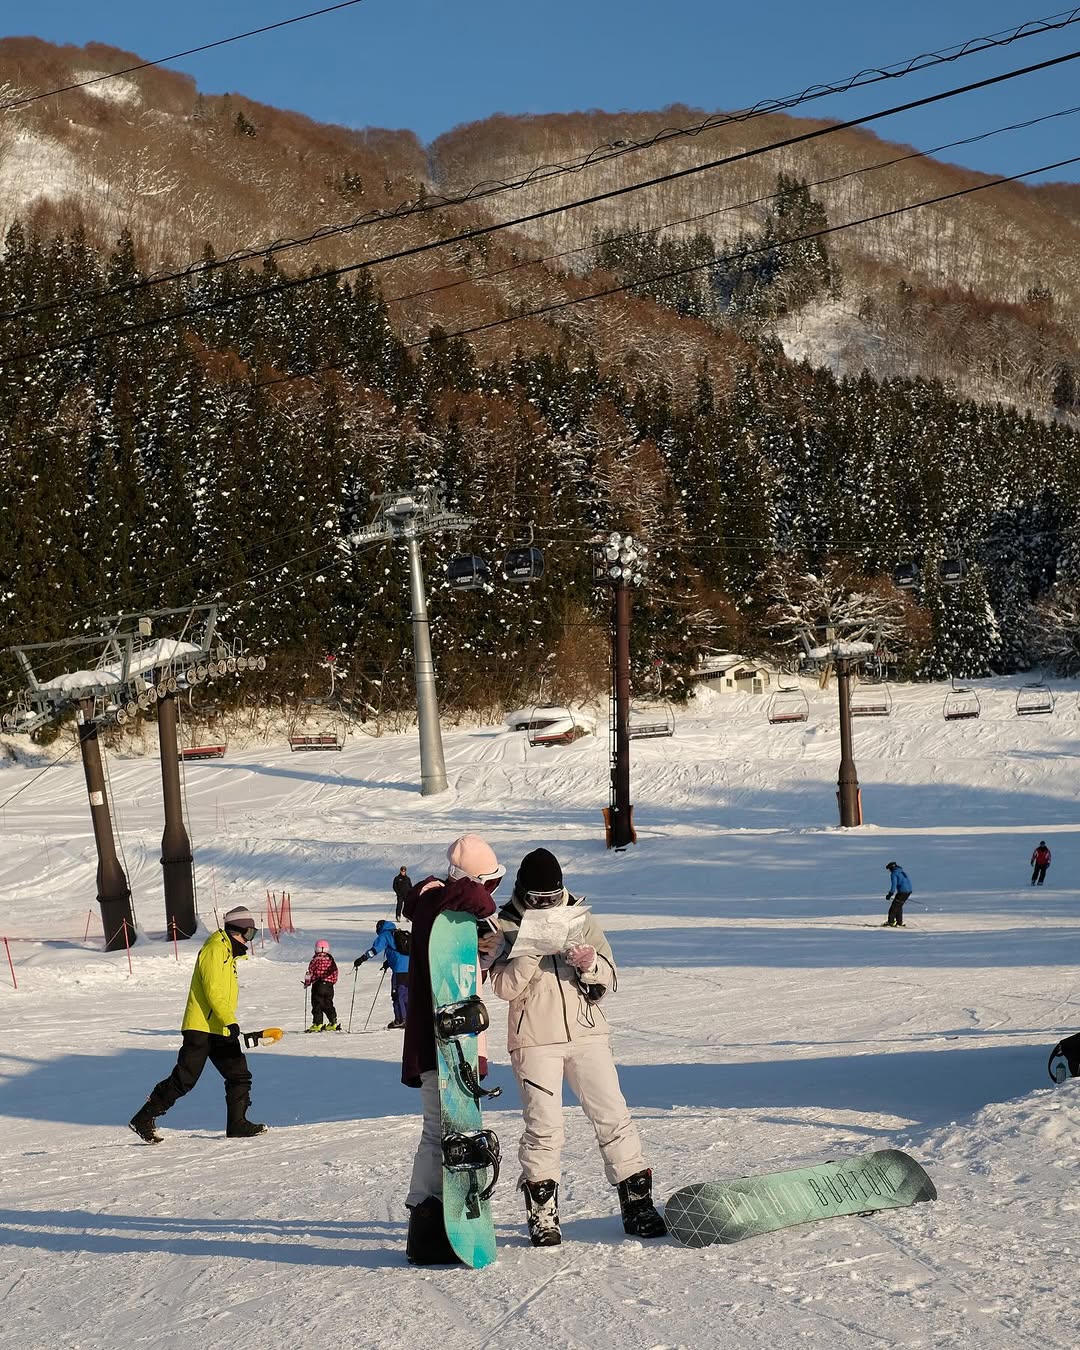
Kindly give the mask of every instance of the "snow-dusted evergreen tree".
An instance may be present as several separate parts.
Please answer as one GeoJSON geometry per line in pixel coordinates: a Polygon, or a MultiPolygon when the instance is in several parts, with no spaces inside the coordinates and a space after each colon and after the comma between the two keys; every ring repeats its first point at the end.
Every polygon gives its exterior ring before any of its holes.
{"type": "Polygon", "coordinates": [[[932,613],[933,637],[919,670],[921,677],[933,679],[952,678],[972,679],[989,675],[997,663],[1001,645],[1000,631],[988,594],[984,572],[980,564],[970,563],[962,581],[957,584],[944,584],[937,573],[941,553],[932,551],[927,556],[924,568],[923,603],[932,613]]]}
{"type": "Polygon", "coordinates": [[[1031,606],[1027,612],[1027,638],[1036,659],[1064,677],[1073,677],[1080,673],[1080,587],[1063,584],[1031,606]]]}

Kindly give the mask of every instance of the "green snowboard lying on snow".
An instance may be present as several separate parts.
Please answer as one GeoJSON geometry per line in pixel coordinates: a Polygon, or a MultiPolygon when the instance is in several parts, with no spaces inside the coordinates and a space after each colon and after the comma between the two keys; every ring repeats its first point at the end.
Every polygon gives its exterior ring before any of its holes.
{"type": "Polygon", "coordinates": [[[846,1160],[825,1162],[815,1166],[721,1182],[692,1184],[675,1192],[667,1202],[664,1215],[670,1232],[683,1246],[696,1247],[732,1242],[820,1219],[855,1215],[902,1207],[938,1198],[934,1184],[919,1164],[906,1153],[892,1149],[873,1152],[846,1160]]]}

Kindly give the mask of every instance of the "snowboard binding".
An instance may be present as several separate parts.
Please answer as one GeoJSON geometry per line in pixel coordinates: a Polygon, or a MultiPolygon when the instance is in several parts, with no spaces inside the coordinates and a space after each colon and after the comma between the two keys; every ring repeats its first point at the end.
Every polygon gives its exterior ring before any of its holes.
{"type": "Polygon", "coordinates": [[[482,1087],[459,1042],[456,1038],[449,1041],[453,1046],[456,1052],[458,1077],[466,1092],[478,1103],[483,1099],[492,1100],[501,1096],[501,1087],[486,1089],[482,1087]]]}
{"type": "Polygon", "coordinates": [[[438,1039],[448,1045],[452,1045],[456,1054],[456,1064],[459,1080],[467,1093],[478,1103],[484,1099],[493,1099],[501,1095],[501,1088],[496,1087],[489,1090],[482,1087],[460,1044],[460,1037],[475,1036],[488,1029],[490,1021],[486,1006],[479,996],[474,994],[463,1000],[438,1007],[435,1011],[435,1028],[438,1039]]]}
{"type": "Polygon", "coordinates": [[[500,1170],[501,1149],[497,1135],[490,1129],[446,1135],[442,1141],[443,1168],[450,1172],[466,1172],[470,1174],[470,1188],[466,1197],[465,1210],[467,1217],[476,1219],[480,1213],[480,1205],[489,1199],[498,1181],[500,1170]],[[481,1191],[477,1173],[490,1168],[491,1178],[487,1186],[481,1191]]]}
{"type": "Polygon", "coordinates": [[[477,1035],[489,1028],[490,1021],[486,1006],[478,995],[472,995],[462,1001],[445,1005],[436,1010],[435,1019],[436,1032],[439,1038],[444,1041],[465,1035],[477,1035]]]}

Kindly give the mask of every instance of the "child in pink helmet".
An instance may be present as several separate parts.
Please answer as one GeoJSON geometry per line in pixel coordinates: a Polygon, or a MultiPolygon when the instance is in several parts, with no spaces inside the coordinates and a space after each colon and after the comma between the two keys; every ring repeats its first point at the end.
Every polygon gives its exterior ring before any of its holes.
{"type": "Polygon", "coordinates": [[[311,1002],[312,1024],[306,1028],[306,1032],[341,1031],[334,1005],[334,987],[338,978],[338,968],[327,941],[320,938],[315,944],[314,954],[309,964],[303,985],[311,988],[311,1002]]]}

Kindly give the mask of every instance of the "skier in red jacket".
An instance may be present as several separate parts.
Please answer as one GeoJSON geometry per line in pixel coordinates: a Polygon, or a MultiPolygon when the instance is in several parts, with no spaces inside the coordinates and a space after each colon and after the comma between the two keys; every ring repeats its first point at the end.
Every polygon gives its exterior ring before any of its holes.
{"type": "Polygon", "coordinates": [[[1031,857],[1031,862],[1033,869],[1031,885],[1043,885],[1046,873],[1051,861],[1051,852],[1047,846],[1045,840],[1041,840],[1031,857]]]}

